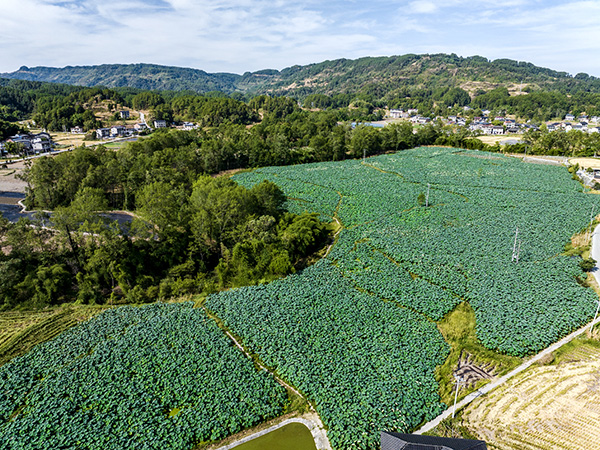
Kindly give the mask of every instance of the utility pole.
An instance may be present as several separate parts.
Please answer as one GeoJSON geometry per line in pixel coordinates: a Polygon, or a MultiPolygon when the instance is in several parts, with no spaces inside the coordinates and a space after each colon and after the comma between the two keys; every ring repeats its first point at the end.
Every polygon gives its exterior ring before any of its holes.
{"type": "Polygon", "coordinates": [[[367,148],[363,149],[363,165],[366,161],[366,149],[367,148]]]}
{"type": "Polygon", "coordinates": [[[428,203],[429,198],[430,186],[429,182],[427,185],[426,203],[426,205],[424,206],[428,207],[429,201],[428,203]]]}
{"type": "Polygon", "coordinates": [[[518,228],[517,226],[516,230],[514,242],[513,247],[512,259],[511,260],[512,262],[516,261],[518,264],[518,253],[517,244],[519,247],[519,251],[520,249],[520,241],[518,241],[518,228]]]}
{"type": "Polygon", "coordinates": [[[588,234],[590,235],[590,239],[591,237],[591,232],[593,221],[593,216],[595,205],[592,205],[592,208],[590,216],[590,222],[588,234]]]}
{"type": "Polygon", "coordinates": [[[461,382],[462,384],[463,378],[460,376],[454,375],[455,379],[456,387],[455,399],[454,404],[452,415],[452,419],[453,418],[455,417],[457,398],[459,389],[461,382]]]}

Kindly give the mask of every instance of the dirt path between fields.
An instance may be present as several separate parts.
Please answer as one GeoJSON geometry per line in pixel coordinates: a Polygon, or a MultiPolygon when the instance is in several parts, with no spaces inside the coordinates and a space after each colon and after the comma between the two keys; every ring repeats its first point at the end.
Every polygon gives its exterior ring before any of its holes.
{"type": "MultiPolygon", "coordinates": [[[[498,387],[504,384],[510,379],[527,369],[537,362],[542,360],[555,351],[579,336],[590,330],[591,326],[600,323],[600,317],[589,323],[537,354],[507,374],[475,391],[468,395],[456,404],[456,412],[468,405],[474,400],[488,393],[498,387]]],[[[422,434],[433,429],[444,420],[451,417],[454,407],[450,407],[438,417],[427,423],[421,428],[413,433],[415,434],[422,434]]]]}
{"type": "Polygon", "coordinates": [[[280,378],[275,373],[253,357],[229,331],[223,328],[214,315],[205,307],[203,308],[208,317],[212,318],[226,334],[233,343],[237,347],[251,360],[255,362],[260,368],[270,373],[277,382],[283,386],[306,400],[309,406],[311,411],[303,415],[301,419],[289,419],[265,430],[261,430],[235,442],[219,448],[218,450],[226,450],[258,437],[292,422],[300,422],[307,426],[311,432],[318,450],[331,450],[331,446],[327,437],[326,430],[323,423],[311,404],[306,397],[295,388],[280,378]]]}

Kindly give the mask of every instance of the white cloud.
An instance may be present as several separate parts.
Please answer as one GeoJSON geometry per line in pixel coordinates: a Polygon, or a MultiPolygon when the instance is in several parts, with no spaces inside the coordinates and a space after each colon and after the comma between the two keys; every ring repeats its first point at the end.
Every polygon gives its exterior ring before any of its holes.
{"type": "Polygon", "coordinates": [[[414,1],[406,0],[373,0],[367,4],[356,0],[333,0],[329,2],[314,0],[71,0],[4,0],[0,17],[0,38],[3,43],[0,62],[0,72],[16,70],[21,65],[43,65],[56,66],[113,63],[148,62],[198,68],[212,72],[221,71],[241,72],[266,68],[278,68],[344,57],[353,58],[369,55],[446,52],[464,55],[480,54],[489,58],[513,58],[575,73],[583,71],[600,76],[600,62],[593,57],[600,49],[600,28],[596,25],[600,12],[600,1],[582,0],[559,2],[555,0],[509,0],[499,3],[484,3],[467,0],[414,1]]]}
{"type": "Polygon", "coordinates": [[[438,6],[434,3],[429,1],[417,1],[419,0],[410,2],[409,7],[409,11],[413,13],[420,14],[430,14],[435,12],[438,10],[438,6]]]}

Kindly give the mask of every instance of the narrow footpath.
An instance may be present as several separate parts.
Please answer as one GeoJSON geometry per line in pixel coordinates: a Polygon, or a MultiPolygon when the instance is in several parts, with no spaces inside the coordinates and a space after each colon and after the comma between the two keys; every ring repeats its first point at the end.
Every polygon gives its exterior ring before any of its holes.
{"type": "MultiPolygon", "coordinates": [[[[591,323],[589,323],[532,357],[510,372],[495,381],[484,386],[468,395],[456,404],[456,412],[469,405],[474,400],[483,395],[504,384],[510,379],[527,369],[534,364],[556,350],[588,331],[594,326],[600,323],[600,316],[591,323]]],[[[596,266],[592,273],[600,285],[600,224],[595,229],[592,235],[592,242],[591,255],[596,261],[596,266]]],[[[431,430],[437,426],[444,420],[452,416],[454,407],[452,406],[430,422],[426,423],[423,427],[413,433],[416,434],[422,434],[431,430]]]]}

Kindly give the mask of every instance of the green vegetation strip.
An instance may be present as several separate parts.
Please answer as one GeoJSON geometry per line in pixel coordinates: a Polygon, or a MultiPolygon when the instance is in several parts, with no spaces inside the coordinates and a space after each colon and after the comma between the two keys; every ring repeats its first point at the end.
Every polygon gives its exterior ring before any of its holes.
{"type": "Polygon", "coordinates": [[[282,413],[286,397],[285,389],[273,381],[272,377],[264,371],[257,371],[249,360],[231,344],[214,323],[190,304],[156,304],[142,308],[124,307],[110,310],[81,325],[74,327],[48,343],[39,346],[21,358],[17,358],[0,368],[0,442],[11,444],[8,448],[31,449],[71,448],[82,445],[90,449],[117,449],[166,448],[187,450],[197,443],[220,439],[282,413]]]}

